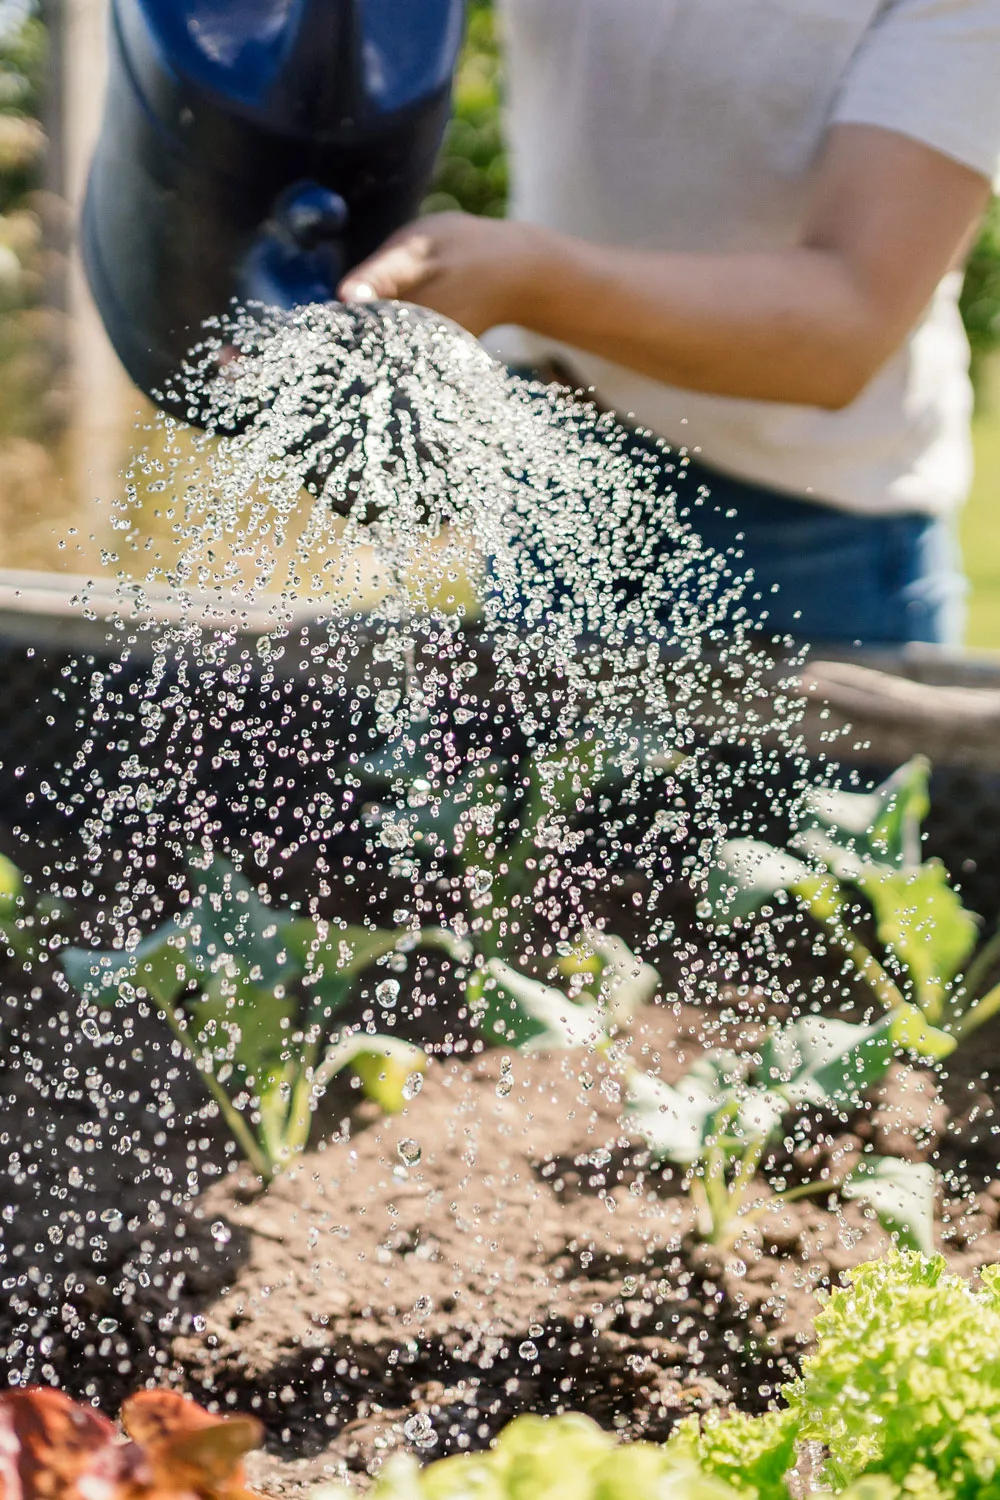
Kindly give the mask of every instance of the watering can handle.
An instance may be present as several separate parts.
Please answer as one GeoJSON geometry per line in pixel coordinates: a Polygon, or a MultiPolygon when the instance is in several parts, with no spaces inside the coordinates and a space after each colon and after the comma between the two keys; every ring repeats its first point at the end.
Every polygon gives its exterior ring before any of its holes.
{"type": "Polygon", "coordinates": [[[327,128],[338,115],[342,125],[356,121],[362,105],[358,96],[359,80],[363,75],[358,66],[361,32],[357,15],[358,0],[298,0],[288,24],[288,39],[272,85],[270,103],[284,107],[302,129],[309,130],[317,123],[327,128]]]}

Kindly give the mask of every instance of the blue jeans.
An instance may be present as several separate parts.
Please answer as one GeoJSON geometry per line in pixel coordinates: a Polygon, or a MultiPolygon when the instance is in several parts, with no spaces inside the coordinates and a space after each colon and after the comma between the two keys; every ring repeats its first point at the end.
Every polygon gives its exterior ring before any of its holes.
{"type": "Polygon", "coordinates": [[[711,549],[732,559],[732,572],[751,576],[743,602],[750,616],[769,633],[786,634],[809,643],[865,647],[895,646],[911,642],[960,644],[964,626],[966,584],[951,522],[918,514],[871,516],[843,511],[827,504],[799,499],[726,476],[692,459],[664,484],[676,492],[681,512],[711,549]]]}
{"type": "MultiPolygon", "coordinates": [[[[872,516],[844,511],[826,503],[798,498],[723,474],[692,458],[682,459],[651,436],[617,426],[618,440],[625,429],[632,459],[646,473],[649,499],[676,493],[677,512],[711,549],[727,559],[731,577],[748,579],[741,603],[748,623],[770,636],[790,636],[799,643],[866,648],[891,647],[913,642],[960,645],[964,630],[966,585],[953,523],[921,514],[872,516]]],[[[671,545],[651,513],[650,525],[661,559],[669,556],[671,545]]],[[[623,608],[635,593],[634,586],[624,585],[623,608]]],[[[719,579],[720,594],[728,580],[719,579]]]]}

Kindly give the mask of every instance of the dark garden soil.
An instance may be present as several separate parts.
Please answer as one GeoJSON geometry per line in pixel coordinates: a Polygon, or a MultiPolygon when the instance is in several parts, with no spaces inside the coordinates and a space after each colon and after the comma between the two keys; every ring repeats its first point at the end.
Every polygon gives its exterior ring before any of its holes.
{"type": "MultiPolygon", "coordinates": [[[[3,973],[0,1135],[5,1148],[0,1346],[5,1379],[58,1382],[114,1411],[123,1393],[149,1380],[171,1383],[225,1409],[256,1410],[268,1427],[268,1450],[252,1462],[254,1482],[278,1495],[344,1470],[367,1472],[398,1445],[430,1457],[483,1444],[517,1412],[580,1409],[627,1435],[663,1439],[682,1415],[728,1404],[761,1409],[807,1348],[818,1290],[888,1244],[858,1205],[813,1199],[767,1212],[725,1257],[695,1243],[692,1208],[675,1175],[651,1166],[622,1131],[617,1084],[583,1054],[531,1057],[482,1051],[445,988],[438,1007],[402,1014],[400,1032],[437,1043],[424,1085],[401,1116],[387,1120],[340,1082],[317,1124],[315,1149],[264,1193],[240,1166],[199,1081],[155,1016],[116,1010],[107,1026],[81,1031],[74,1001],[47,969],[26,978],[11,961],[3,973]]],[[[942,1180],[936,1233],[951,1262],[965,1273],[1000,1257],[1000,1191],[993,1093],[1000,1076],[1000,1026],[979,1034],[945,1079],[899,1064],[854,1126],[820,1121],[772,1167],[790,1182],[843,1174],[866,1143],[885,1154],[934,1159],[942,1180]]],[[[759,1034],[760,1007],[713,984],[712,956],[706,952],[705,1007],[653,1006],[634,1025],[632,1053],[673,1082],[690,1065],[711,1018],[711,1042],[748,1047],[759,1034]]]]}

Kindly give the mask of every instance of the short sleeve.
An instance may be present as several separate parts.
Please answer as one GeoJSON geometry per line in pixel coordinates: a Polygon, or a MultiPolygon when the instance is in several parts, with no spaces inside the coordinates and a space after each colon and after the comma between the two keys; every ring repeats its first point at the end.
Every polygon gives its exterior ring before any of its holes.
{"type": "Polygon", "coordinates": [[[888,0],[852,59],[834,110],[833,122],[870,124],[905,134],[960,162],[1000,185],[1000,0],[888,0]]]}

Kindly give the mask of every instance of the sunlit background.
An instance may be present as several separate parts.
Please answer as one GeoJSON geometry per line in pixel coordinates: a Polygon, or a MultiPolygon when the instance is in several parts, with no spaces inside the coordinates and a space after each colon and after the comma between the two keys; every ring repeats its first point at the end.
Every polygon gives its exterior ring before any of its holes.
{"type": "MultiPolygon", "coordinates": [[[[121,371],[94,310],[75,253],[75,225],[101,109],[104,54],[105,0],[0,0],[0,567],[82,572],[99,566],[100,548],[107,538],[108,504],[120,490],[120,471],[154,414],[121,371]]],[[[962,539],[971,586],[968,644],[1000,649],[1000,361],[994,351],[1000,340],[1000,211],[995,203],[970,266],[963,306],[973,348],[978,407],[976,423],[977,473],[973,494],[963,517],[962,539]]],[[[489,0],[472,0],[465,58],[457,80],[455,110],[427,207],[503,215],[507,183],[500,110],[502,88],[489,0]]]]}

